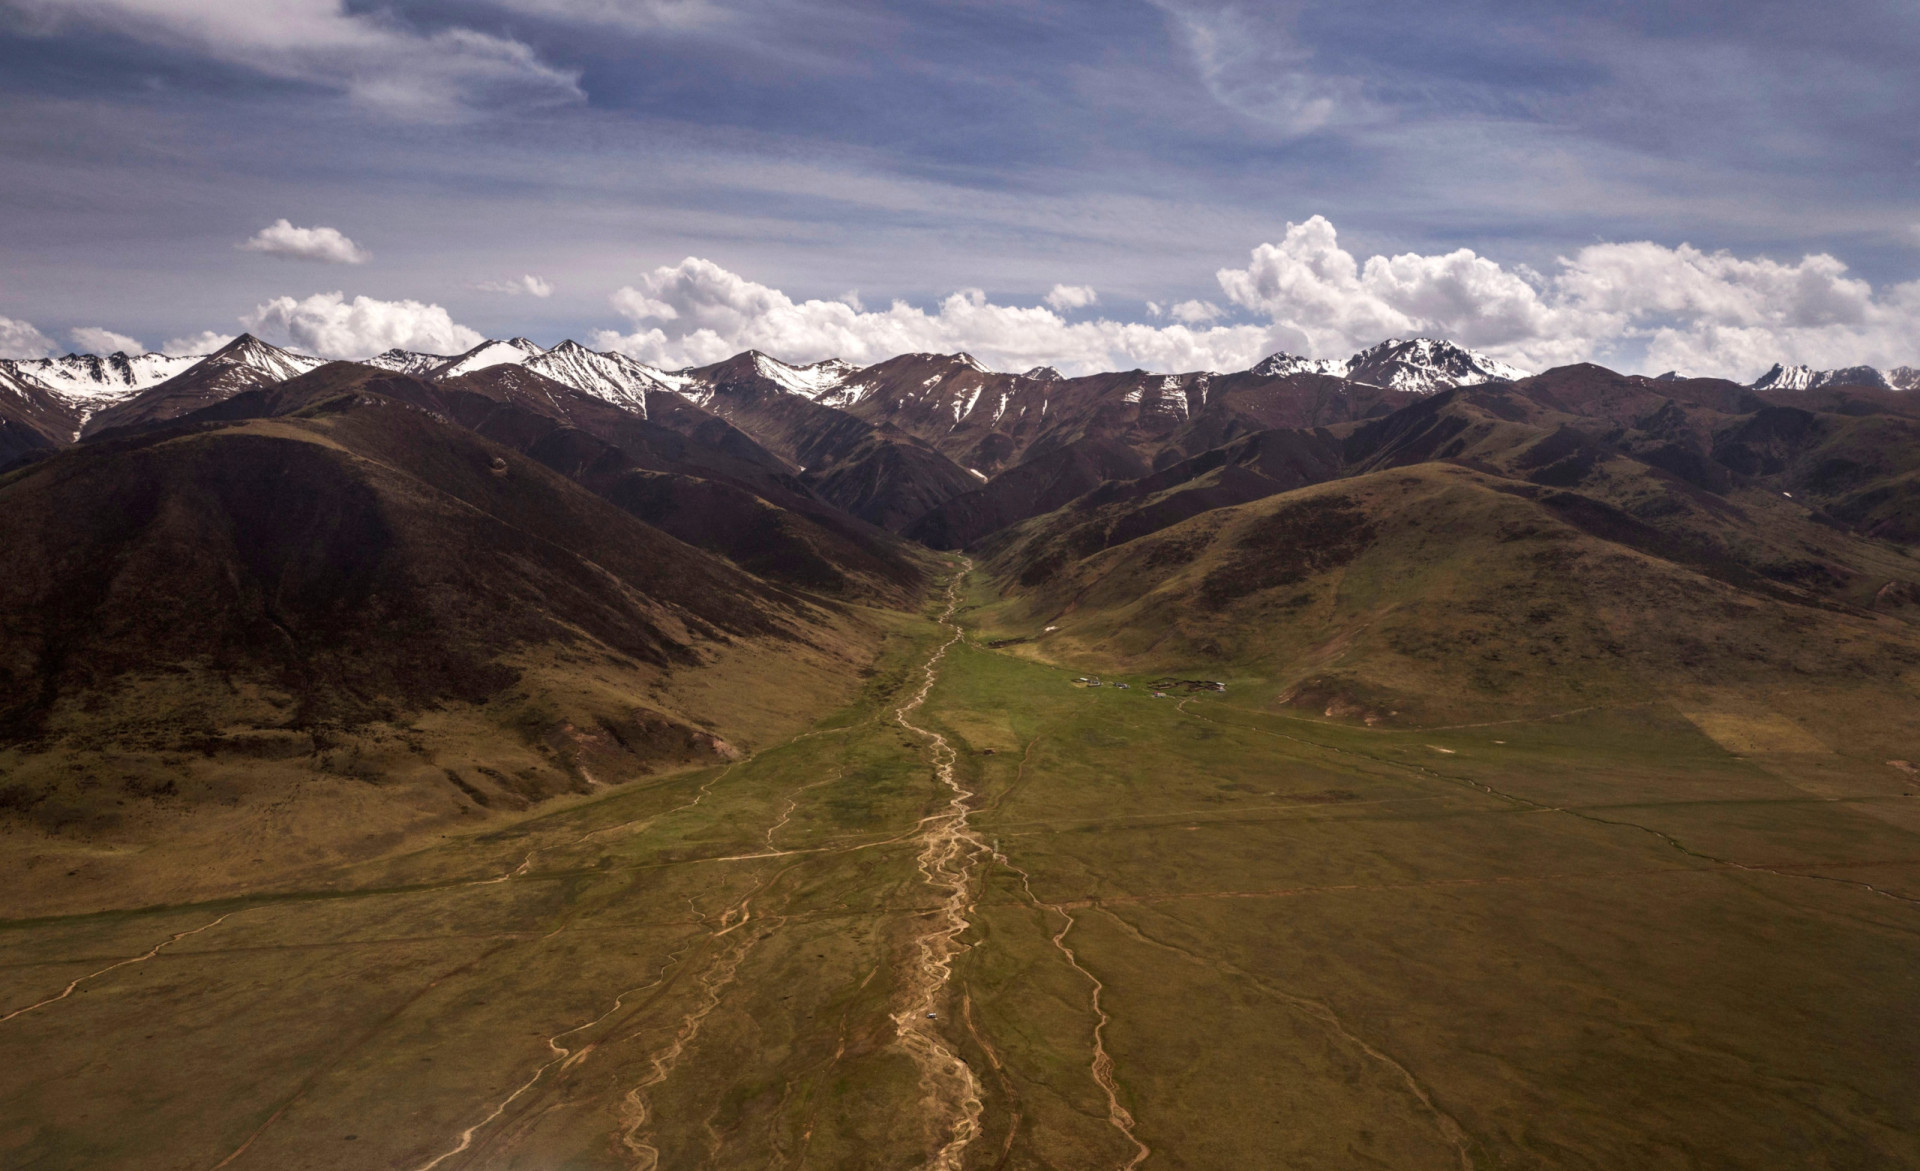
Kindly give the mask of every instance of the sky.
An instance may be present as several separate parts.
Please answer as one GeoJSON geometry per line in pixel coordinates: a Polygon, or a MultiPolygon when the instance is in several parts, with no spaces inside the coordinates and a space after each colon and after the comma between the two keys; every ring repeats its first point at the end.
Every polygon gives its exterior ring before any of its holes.
{"type": "Polygon", "coordinates": [[[455,353],[488,336],[570,337],[668,368],[713,361],[751,346],[792,362],[964,349],[995,368],[1238,370],[1275,351],[1338,358],[1389,337],[1443,336],[1530,370],[1589,360],[1630,372],[1755,377],[1773,363],[1920,365],[1920,8],[1908,0],[1607,2],[1226,0],[844,0],[0,0],[0,356],[154,348],[200,353],[242,330],[325,357],[363,357],[392,346],[455,353]]]}

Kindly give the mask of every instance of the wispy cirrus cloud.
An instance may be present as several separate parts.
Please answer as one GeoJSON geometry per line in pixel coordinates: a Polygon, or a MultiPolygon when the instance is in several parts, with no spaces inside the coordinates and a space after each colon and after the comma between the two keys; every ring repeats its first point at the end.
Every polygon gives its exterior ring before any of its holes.
{"type": "Polygon", "coordinates": [[[139,41],[191,52],[264,76],[339,91],[365,107],[409,119],[446,120],[489,106],[562,103],[582,100],[577,72],[551,66],[523,42],[461,26],[422,30],[405,23],[386,8],[356,12],[342,0],[4,0],[7,7],[24,16],[32,28],[49,34],[72,26],[101,30],[139,41]]]}
{"type": "Polygon", "coordinates": [[[481,291],[512,295],[528,295],[538,298],[550,298],[553,292],[552,284],[541,277],[531,274],[525,274],[515,278],[479,282],[475,287],[481,291]]]}

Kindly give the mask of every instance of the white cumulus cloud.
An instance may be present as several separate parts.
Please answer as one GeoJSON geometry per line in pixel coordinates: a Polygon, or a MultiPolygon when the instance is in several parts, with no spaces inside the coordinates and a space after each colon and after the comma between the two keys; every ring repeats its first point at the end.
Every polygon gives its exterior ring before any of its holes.
{"type": "Polygon", "coordinates": [[[544,104],[582,100],[577,73],[549,65],[524,43],[458,26],[423,32],[397,19],[385,5],[354,12],[344,0],[8,0],[38,31],[53,32],[73,24],[98,29],[170,49],[185,50],[269,77],[341,90],[357,103],[405,117],[433,120],[453,118],[475,107],[506,104],[544,104]]]}
{"type": "Polygon", "coordinates": [[[56,347],[52,340],[28,322],[0,316],[0,358],[35,359],[51,356],[56,347]]]}
{"type": "Polygon", "coordinates": [[[133,337],[100,327],[76,327],[68,331],[69,338],[82,352],[103,355],[119,352],[136,355],[146,352],[145,346],[133,337]]]}
{"type": "Polygon", "coordinates": [[[307,228],[294,226],[288,219],[282,218],[257,233],[239,246],[244,250],[288,258],[340,264],[363,264],[371,258],[369,253],[335,228],[322,226],[307,228]]]}
{"type": "Polygon", "coordinates": [[[244,326],[266,340],[317,356],[338,359],[361,359],[395,347],[433,353],[458,353],[478,345],[485,338],[480,333],[454,322],[444,307],[411,300],[385,301],[358,295],[349,302],[342,292],[317,293],[299,301],[287,295],[261,305],[241,319],[244,326]]]}
{"type": "MultiPolygon", "coordinates": [[[[1223,315],[1220,307],[1208,301],[1193,299],[1175,304],[1165,312],[1176,320],[1189,324],[1200,324],[1212,321],[1223,315]]],[[[1159,306],[1149,305],[1158,315],[1159,306]]]]}
{"type": "Polygon", "coordinates": [[[207,330],[197,334],[170,339],[163,344],[161,352],[170,356],[198,356],[213,353],[232,341],[236,335],[230,332],[207,330]]]}
{"type": "Polygon", "coordinates": [[[1313,356],[1339,356],[1389,336],[1443,336],[1532,370],[1580,360],[1641,362],[1662,369],[1748,380],[1775,361],[1829,365],[1910,363],[1920,347],[1920,281],[1876,292],[1831,255],[1813,254],[1791,263],[1642,241],[1590,245],[1560,260],[1550,276],[1507,267],[1464,248],[1443,254],[1375,255],[1362,262],[1339,245],[1334,225],[1319,216],[1289,227],[1281,240],[1254,248],[1247,269],[1222,269],[1216,277],[1231,302],[1270,321],[1277,344],[1313,356]]]}
{"type": "Polygon", "coordinates": [[[1055,284],[1043,299],[1046,304],[1059,311],[1065,311],[1085,308],[1096,303],[1098,298],[1095,290],[1089,285],[1077,285],[1055,284]]]}
{"type": "Polygon", "coordinates": [[[552,296],[553,288],[549,282],[533,274],[526,274],[519,277],[505,280],[480,282],[476,287],[483,291],[514,295],[529,295],[539,298],[546,298],[552,296]]]}

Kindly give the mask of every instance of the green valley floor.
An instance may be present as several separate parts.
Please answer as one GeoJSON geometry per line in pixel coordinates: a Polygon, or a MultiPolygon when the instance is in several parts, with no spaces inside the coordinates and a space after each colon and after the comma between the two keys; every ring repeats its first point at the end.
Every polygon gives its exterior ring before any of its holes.
{"type": "Polygon", "coordinates": [[[0,923],[0,1166],[28,1169],[828,1168],[1853,1168],[1920,1167],[1920,780],[1897,767],[1782,740],[1738,754],[1678,710],[1658,705],[1418,731],[1350,726],[1284,712],[1260,678],[1154,697],[1144,675],[1079,686],[1083,672],[988,646],[966,624],[985,587],[972,580],[891,644],[859,703],[788,743],[723,767],[677,774],[337,874],[307,889],[241,893],[222,901],[0,923]]]}

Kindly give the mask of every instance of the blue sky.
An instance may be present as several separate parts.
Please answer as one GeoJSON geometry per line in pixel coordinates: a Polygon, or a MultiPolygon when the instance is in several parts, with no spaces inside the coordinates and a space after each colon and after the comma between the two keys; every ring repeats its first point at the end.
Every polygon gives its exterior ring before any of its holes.
{"type": "Polygon", "coordinates": [[[1334,349],[1380,340],[1368,331],[1446,332],[1532,367],[1578,357],[1734,373],[1766,360],[1920,362],[1920,27],[1914,4],[1638,3],[1220,3],[1201,0],[909,4],[772,0],[518,0],[371,5],[335,0],[0,0],[1,314],[63,350],[75,328],[98,326],[152,345],[252,323],[347,350],[386,341],[451,344],[475,333],[594,338],[666,364],[742,342],[782,343],[794,359],[905,344],[970,346],[1004,362],[1051,355],[1071,365],[1226,363],[1264,347],[1334,349]],[[349,238],[361,262],[329,263],[241,245],[280,220],[349,238]],[[706,261],[738,282],[692,279],[686,258],[706,261]],[[1058,284],[1095,290],[1090,302],[1044,301],[1058,284]],[[970,315],[941,308],[960,290],[978,290],[970,315]],[[495,291],[531,274],[551,295],[495,291]]]}

